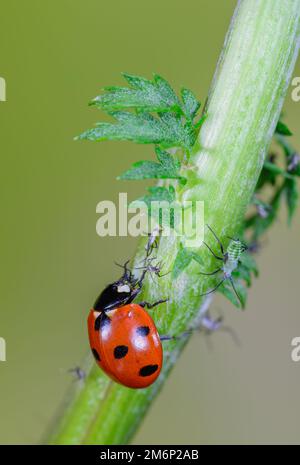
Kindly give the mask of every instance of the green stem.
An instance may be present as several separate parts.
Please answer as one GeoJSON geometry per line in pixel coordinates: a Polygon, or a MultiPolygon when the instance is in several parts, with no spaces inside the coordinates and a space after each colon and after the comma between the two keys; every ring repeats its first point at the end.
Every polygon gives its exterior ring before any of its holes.
{"type": "MultiPolygon", "coordinates": [[[[201,200],[205,202],[205,219],[226,243],[226,237],[236,233],[251,198],[272,136],[276,125],[298,53],[300,26],[300,0],[243,0],[238,3],[223,49],[209,96],[207,107],[207,118],[202,128],[197,145],[190,159],[191,166],[187,185],[176,195],[183,200],[201,200]]],[[[167,342],[164,367],[158,381],[146,390],[131,390],[113,383],[94,365],[82,387],[78,385],[51,438],[51,443],[66,444],[123,444],[129,441],[154,398],[166,379],[187,340],[167,342]]],[[[155,318],[160,334],[178,334],[191,326],[199,314],[199,309],[210,302],[199,295],[208,289],[211,284],[209,279],[199,279],[199,266],[194,260],[175,282],[171,282],[170,274],[154,282],[148,279],[143,291],[143,299],[153,301],[169,296],[170,301],[155,311],[155,318]]],[[[167,270],[172,268],[180,240],[173,236],[161,238],[157,258],[162,259],[167,270]]],[[[212,270],[212,259],[203,247],[198,250],[204,261],[203,269],[212,270]]],[[[144,252],[142,242],[134,260],[140,261],[144,252]]]]}

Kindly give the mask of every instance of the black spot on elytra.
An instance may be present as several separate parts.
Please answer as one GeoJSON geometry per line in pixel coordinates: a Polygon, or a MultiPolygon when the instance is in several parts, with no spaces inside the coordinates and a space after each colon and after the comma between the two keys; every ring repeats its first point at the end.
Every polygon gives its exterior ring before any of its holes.
{"type": "Polygon", "coordinates": [[[102,360],[100,359],[100,355],[99,354],[95,348],[92,348],[92,352],[94,356],[94,358],[98,361],[102,360]]]}
{"type": "Polygon", "coordinates": [[[116,359],[120,359],[126,356],[128,352],[128,347],[124,345],[118,345],[120,346],[116,346],[114,350],[114,356],[116,359]]]}
{"type": "Polygon", "coordinates": [[[96,319],[94,325],[95,332],[103,329],[106,325],[110,324],[111,320],[110,319],[105,313],[101,313],[96,319]]]}
{"type": "Polygon", "coordinates": [[[148,336],[150,332],[150,330],[149,326],[141,326],[136,329],[136,330],[137,335],[144,336],[148,336]]]}
{"type": "Polygon", "coordinates": [[[156,364],[154,365],[147,365],[143,367],[140,369],[139,374],[140,376],[145,377],[149,376],[153,374],[157,371],[158,367],[158,365],[156,364]]]}

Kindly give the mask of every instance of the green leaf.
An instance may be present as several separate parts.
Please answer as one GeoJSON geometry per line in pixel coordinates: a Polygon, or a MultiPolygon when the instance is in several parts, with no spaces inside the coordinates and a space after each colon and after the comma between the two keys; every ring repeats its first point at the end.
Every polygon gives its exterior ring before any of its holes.
{"type": "Polygon", "coordinates": [[[245,252],[241,255],[240,260],[241,264],[239,265],[238,270],[243,267],[244,268],[245,268],[251,272],[257,277],[259,273],[258,267],[256,262],[252,255],[249,253],[245,252]]]}
{"type": "Polygon", "coordinates": [[[259,190],[267,184],[271,184],[273,186],[275,185],[278,174],[274,172],[273,167],[269,165],[274,165],[274,160],[273,162],[274,156],[270,155],[267,159],[264,164],[259,178],[256,187],[255,191],[257,192],[259,190]]]}
{"type": "Polygon", "coordinates": [[[86,131],[75,139],[79,140],[101,141],[108,140],[125,140],[143,144],[152,143],[159,145],[165,148],[174,147],[181,147],[190,149],[194,143],[196,134],[190,134],[188,130],[181,124],[181,119],[173,114],[161,114],[159,119],[148,113],[143,113],[135,114],[127,112],[112,112],[111,115],[117,120],[117,124],[107,123],[98,123],[95,128],[86,131]]]}
{"type": "Polygon", "coordinates": [[[164,126],[167,134],[170,134],[169,140],[173,142],[166,143],[165,147],[182,147],[190,150],[195,143],[197,135],[197,131],[195,130],[194,126],[188,123],[182,125],[182,119],[176,115],[171,113],[163,113],[158,116],[160,116],[160,120],[164,126]]]}
{"type": "Polygon", "coordinates": [[[134,163],[132,167],[116,179],[125,180],[132,180],[153,179],[168,179],[177,178],[178,176],[177,174],[173,175],[168,172],[161,164],[151,161],[141,161],[134,163]]]}
{"type": "Polygon", "coordinates": [[[95,141],[116,140],[124,140],[144,144],[153,143],[164,148],[179,147],[190,151],[196,140],[201,125],[204,121],[204,117],[194,125],[193,120],[200,106],[192,92],[187,89],[182,89],[182,103],[168,82],[159,75],[154,75],[153,81],[140,77],[124,73],[123,75],[130,87],[111,86],[104,88],[107,92],[95,98],[90,104],[105,111],[117,120],[116,124],[105,122],[98,123],[95,128],[89,129],[75,139],[95,141]],[[126,111],[131,109],[135,112],[126,111]]]}
{"type": "MultiPolygon", "coordinates": [[[[149,194],[147,194],[144,196],[136,200],[139,201],[144,201],[148,206],[149,207],[151,203],[151,202],[158,201],[166,201],[172,204],[175,200],[175,190],[173,186],[169,186],[169,188],[165,187],[155,186],[153,187],[149,187],[148,190],[149,194]]],[[[135,206],[134,205],[136,201],[135,201],[131,203],[131,206],[135,206]]]]}
{"type": "Polygon", "coordinates": [[[158,147],[155,148],[155,149],[158,161],[160,162],[160,164],[164,169],[166,171],[173,177],[180,177],[179,172],[181,165],[180,161],[178,160],[168,152],[163,150],[158,147]]]}
{"type": "MultiPolygon", "coordinates": [[[[154,82],[161,96],[162,100],[163,100],[168,104],[169,108],[170,109],[165,111],[172,111],[176,112],[180,114],[182,113],[182,107],[180,102],[176,94],[170,85],[165,79],[160,76],[156,74],[154,74],[154,82]]],[[[157,112],[162,112],[158,108],[157,112]]]]}
{"type": "Polygon", "coordinates": [[[273,173],[276,175],[281,175],[287,178],[291,179],[292,177],[292,175],[287,172],[279,167],[274,163],[267,161],[265,161],[264,164],[264,169],[266,169],[272,173],[273,173]]]}
{"type": "Polygon", "coordinates": [[[203,124],[206,119],[208,115],[206,114],[204,114],[196,123],[194,126],[195,130],[198,130],[199,132],[199,130],[203,124]]]}
{"type": "Polygon", "coordinates": [[[130,207],[140,207],[140,202],[144,202],[146,204],[148,211],[148,216],[153,216],[154,212],[157,216],[158,213],[157,221],[161,227],[169,227],[174,228],[174,217],[175,219],[174,210],[178,206],[175,202],[176,198],[175,194],[175,190],[173,186],[165,187],[158,186],[148,188],[149,193],[142,197],[134,201],[130,205],[130,207]],[[169,214],[166,219],[163,215],[162,208],[157,203],[153,205],[153,202],[169,202],[169,214]],[[166,224],[162,224],[164,223],[164,219],[166,220],[166,224]]]}
{"type": "Polygon", "coordinates": [[[294,149],[287,140],[286,137],[285,137],[281,135],[276,135],[275,139],[278,144],[283,150],[286,156],[291,156],[295,151],[294,149]]]}
{"type": "Polygon", "coordinates": [[[240,264],[237,270],[235,270],[232,274],[233,278],[236,279],[244,280],[248,287],[250,287],[252,282],[251,278],[251,274],[249,269],[241,264],[240,264]]]}
{"type": "Polygon", "coordinates": [[[193,260],[194,260],[201,265],[203,264],[203,260],[199,255],[199,254],[195,252],[191,252],[193,260]]]}
{"type": "Polygon", "coordinates": [[[182,115],[182,110],[180,101],[171,87],[162,77],[155,75],[153,81],[141,77],[123,73],[123,76],[131,87],[130,88],[122,87],[106,87],[107,93],[102,95],[98,96],[89,103],[91,105],[108,112],[128,109],[133,108],[138,111],[147,112],[160,112],[171,111],[182,115]]]}
{"type": "Polygon", "coordinates": [[[291,225],[292,220],[295,213],[299,198],[297,183],[296,179],[289,179],[285,181],[285,191],[287,204],[288,214],[288,224],[291,225]]]}
{"type": "Polygon", "coordinates": [[[182,87],[181,94],[182,99],[183,103],[185,116],[192,121],[195,117],[201,105],[194,95],[189,89],[183,88],[182,87]]]}
{"type": "Polygon", "coordinates": [[[181,176],[179,172],[181,165],[179,161],[167,152],[160,149],[161,148],[156,147],[156,152],[159,163],[151,161],[141,161],[134,163],[132,167],[120,176],[118,179],[125,180],[157,179],[179,179],[182,185],[186,183],[186,179],[181,176]]]}
{"type": "Polygon", "coordinates": [[[279,120],[276,127],[275,132],[278,134],[286,136],[291,136],[292,134],[292,133],[287,126],[287,125],[280,120],[279,120]]]}

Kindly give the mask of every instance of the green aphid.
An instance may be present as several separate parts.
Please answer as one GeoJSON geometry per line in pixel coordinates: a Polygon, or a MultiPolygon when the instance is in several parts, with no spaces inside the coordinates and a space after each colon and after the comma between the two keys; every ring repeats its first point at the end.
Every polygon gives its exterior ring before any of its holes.
{"type": "Polygon", "coordinates": [[[242,305],[241,299],[236,289],[232,275],[232,274],[238,267],[241,256],[247,247],[243,242],[238,239],[230,238],[230,242],[225,252],[225,250],[220,240],[210,226],[207,226],[214,236],[218,243],[221,251],[222,256],[216,255],[214,251],[204,242],[205,245],[216,259],[223,262],[222,266],[221,266],[212,272],[206,273],[202,272],[199,274],[210,276],[222,272],[223,276],[222,280],[212,289],[201,295],[207,295],[216,291],[224,282],[224,281],[229,280],[236,295],[239,301],[242,305]]]}

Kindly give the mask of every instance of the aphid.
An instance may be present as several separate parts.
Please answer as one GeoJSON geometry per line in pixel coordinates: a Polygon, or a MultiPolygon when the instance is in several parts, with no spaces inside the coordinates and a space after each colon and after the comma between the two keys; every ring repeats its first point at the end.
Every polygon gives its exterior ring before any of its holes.
{"type": "Polygon", "coordinates": [[[75,367],[68,370],[68,372],[73,374],[74,375],[74,379],[79,381],[83,381],[86,377],[86,372],[78,366],[75,366],[75,367]]]}
{"type": "MultiPolygon", "coordinates": [[[[161,341],[154,322],[144,307],[151,308],[167,301],[163,299],[151,304],[147,302],[132,303],[141,291],[143,282],[151,264],[148,259],[145,263],[140,279],[136,279],[128,267],[128,261],[124,266],[124,273],[120,279],[108,285],[99,296],[89,314],[88,321],[88,330],[91,349],[97,363],[114,381],[131,388],[144,388],[152,384],[159,376],[162,366],[163,357],[161,341]]],[[[145,251],[148,258],[150,248],[145,251]]]]}
{"type": "Polygon", "coordinates": [[[300,163],[300,157],[298,153],[292,153],[288,158],[288,168],[287,166],[288,172],[292,172],[298,168],[300,163]]]}
{"type": "Polygon", "coordinates": [[[151,233],[148,234],[148,241],[145,247],[146,254],[145,259],[146,260],[151,255],[154,248],[158,248],[158,244],[157,240],[161,231],[161,228],[158,226],[156,226],[151,233]]]}
{"type": "Polygon", "coordinates": [[[210,226],[207,226],[214,236],[218,243],[221,251],[222,257],[216,255],[212,249],[204,242],[205,245],[216,259],[223,262],[222,266],[213,271],[208,273],[202,272],[199,274],[210,276],[214,275],[220,272],[223,272],[223,278],[214,288],[207,292],[201,295],[207,295],[212,293],[216,291],[224,282],[224,281],[229,280],[234,291],[239,301],[242,305],[241,299],[236,289],[232,275],[233,272],[237,269],[239,264],[240,258],[243,253],[247,248],[245,244],[238,239],[230,238],[230,242],[225,252],[223,245],[220,240],[210,226]]]}
{"type": "Polygon", "coordinates": [[[221,316],[214,318],[213,319],[208,310],[203,316],[201,320],[201,322],[198,328],[201,333],[201,331],[206,335],[210,335],[213,333],[222,331],[228,333],[231,337],[235,344],[239,346],[241,345],[240,340],[238,336],[234,330],[229,326],[224,325],[223,317],[221,316]]]}
{"type": "Polygon", "coordinates": [[[162,262],[158,262],[154,263],[152,262],[157,259],[154,257],[150,258],[148,258],[146,264],[140,267],[135,267],[134,269],[138,270],[139,269],[147,269],[147,273],[148,271],[150,274],[150,276],[153,280],[153,275],[155,275],[160,278],[165,276],[169,274],[171,272],[169,271],[167,272],[162,274],[161,272],[163,267],[163,263],[162,262]]]}

